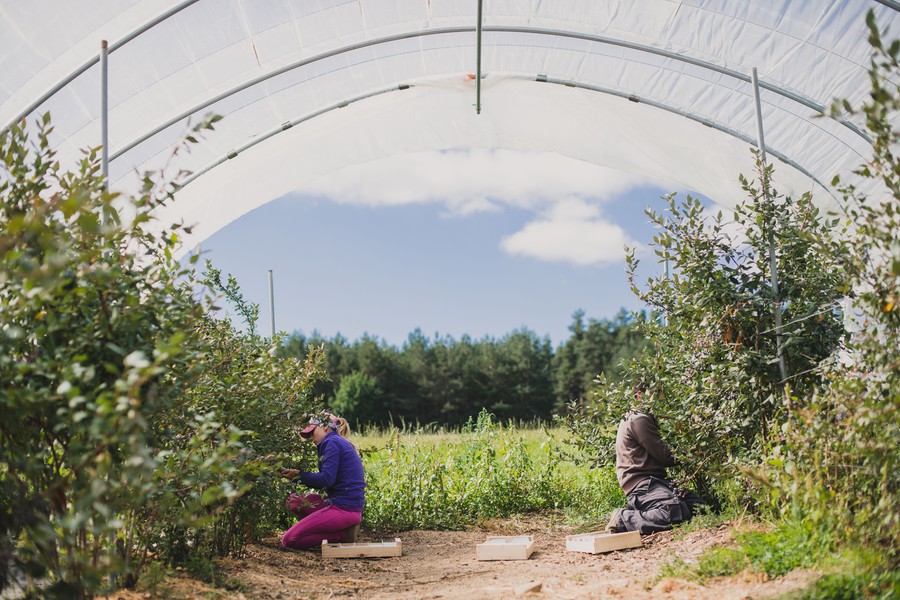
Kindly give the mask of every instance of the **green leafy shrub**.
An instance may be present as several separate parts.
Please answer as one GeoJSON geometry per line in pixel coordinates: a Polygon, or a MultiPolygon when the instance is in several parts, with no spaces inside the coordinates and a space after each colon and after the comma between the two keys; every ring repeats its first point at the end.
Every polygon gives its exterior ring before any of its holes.
{"type": "MultiPolygon", "coordinates": [[[[674,445],[682,471],[677,474],[726,504],[745,505],[786,517],[784,527],[764,538],[748,537],[746,550],[759,568],[772,575],[826,556],[814,549],[857,545],[879,549],[890,567],[900,558],[900,367],[896,348],[900,347],[900,168],[896,122],[900,106],[900,41],[884,43],[872,13],[868,17],[873,56],[870,72],[872,91],[863,106],[837,102],[834,111],[863,116],[873,142],[873,158],[855,173],[881,184],[881,189],[865,195],[852,185],[844,185],[840,215],[821,216],[805,196],[795,201],[770,192],[770,171],[761,169],[757,184],[743,183],[750,201],[736,212],[736,222],[744,226],[746,244],[734,245],[719,217],[704,225],[702,206],[692,198],[678,205],[670,198],[668,219],[650,213],[661,232],[655,239],[657,256],[674,264],[674,276],[649,280],[646,290],[634,289],[666,323],[647,321],[647,337],[653,349],[630,364],[623,384],[602,382],[590,404],[581,407],[567,420],[581,448],[595,448],[600,463],[612,461],[615,423],[632,400],[631,383],[650,385],[649,407],[660,416],[665,438],[674,445]],[[788,379],[781,381],[771,308],[776,299],[784,305],[784,354],[788,379]],[[775,246],[781,283],[777,299],[768,283],[769,237],[775,246]],[[855,323],[852,335],[844,333],[844,317],[855,323]]],[[[861,566],[860,577],[873,569],[861,566]]]]}
{"type": "MultiPolygon", "coordinates": [[[[232,552],[273,521],[279,503],[250,491],[279,460],[299,451],[292,420],[313,403],[307,392],[320,373],[318,354],[304,362],[276,360],[274,341],[237,333],[231,324],[208,315],[212,299],[201,289],[191,261],[182,267],[172,256],[182,226],[153,223],[152,210],[177,192],[177,186],[147,175],[140,195],[128,200],[106,191],[96,150],[88,151],[75,172],[63,172],[49,143],[50,121],[46,115],[29,134],[23,121],[0,137],[0,378],[0,555],[2,562],[0,584],[18,585],[16,573],[27,573],[42,597],[86,597],[110,585],[134,584],[143,564],[153,552],[163,562],[177,559],[179,553],[232,552]]],[[[194,127],[194,134],[212,128],[217,118],[212,116],[194,127]]]]}
{"type": "Polygon", "coordinates": [[[668,213],[647,212],[660,231],[654,238],[654,251],[661,262],[669,261],[673,275],[650,278],[644,291],[634,281],[638,261],[631,252],[626,259],[634,291],[659,318],[640,322],[647,348],[626,366],[623,381],[613,382],[601,377],[589,402],[575,406],[568,418],[574,441],[584,452],[593,449],[599,463],[613,464],[616,424],[634,404],[633,385],[640,384],[648,388],[642,399],[645,406],[659,417],[665,441],[674,447],[681,480],[718,504],[758,505],[763,497],[756,482],[745,477],[740,470],[759,465],[771,446],[783,439],[784,425],[796,417],[800,402],[794,394],[809,393],[821,380],[815,367],[838,347],[844,334],[839,305],[844,283],[836,254],[822,260],[816,253],[816,241],[830,230],[807,195],[797,199],[778,195],[771,187],[771,167],[759,170],[760,186],[744,180],[748,201],[736,210],[733,222],[719,214],[710,218],[699,199],[666,197],[668,213]],[[775,304],[781,305],[785,324],[783,350],[789,380],[781,379],[775,327],[775,304]],[[770,283],[770,233],[775,244],[781,291],[776,299],[770,283]],[[733,239],[732,228],[742,231],[743,243],[733,239]]]}
{"type": "Polygon", "coordinates": [[[897,425],[900,412],[900,360],[896,349],[900,348],[900,164],[896,152],[898,134],[895,125],[900,106],[899,67],[900,41],[883,42],[872,12],[868,17],[873,55],[870,71],[872,87],[868,101],[856,110],[845,102],[835,108],[865,116],[867,129],[874,140],[874,158],[858,170],[859,174],[881,184],[876,194],[866,198],[852,186],[844,187],[843,218],[847,237],[820,247],[822,256],[842,255],[842,271],[846,276],[846,287],[852,290],[852,313],[858,325],[844,355],[824,367],[828,382],[804,409],[779,455],[772,457],[770,475],[776,490],[791,500],[789,507],[819,521],[828,520],[840,540],[880,548],[895,566],[900,557],[900,429],[897,425]],[[854,251],[846,256],[840,244],[854,251]]]}

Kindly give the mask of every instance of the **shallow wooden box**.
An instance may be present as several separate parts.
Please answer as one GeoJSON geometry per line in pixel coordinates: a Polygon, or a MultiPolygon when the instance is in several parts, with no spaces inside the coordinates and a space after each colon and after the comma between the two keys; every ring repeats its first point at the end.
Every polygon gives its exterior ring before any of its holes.
{"type": "Polygon", "coordinates": [[[326,540],[322,541],[322,556],[325,558],[359,558],[382,557],[391,557],[402,556],[402,543],[400,538],[395,538],[394,541],[371,542],[355,543],[331,543],[326,540]]]}
{"type": "Polygon", "coordinates": [[[494,560],[525,560],[529,558],[533,552],[534,548],[534,541],[532,536],[488,536],[484,542],[476,546],[476,554],[477,560],[483,561],[494,560]]]}
{"type": "Polygon", "coordinates": [[[566,536],[566,550],[570,551],[585,552],[594,554],[624,549],[641,547],[641,538],[639,532],[635,531],[620,533],[609,533],[601,531],[575,535],[566,536]]]}

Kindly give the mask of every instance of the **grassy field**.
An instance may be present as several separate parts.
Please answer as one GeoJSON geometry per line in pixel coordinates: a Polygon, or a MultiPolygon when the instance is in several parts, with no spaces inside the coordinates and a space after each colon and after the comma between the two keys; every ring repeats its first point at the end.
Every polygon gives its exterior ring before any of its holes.
{"type": "Polygon", "coordinates": [[[485,412],[477,420],[458,430],[406,427],[402,430],[368,430],[351,438],[363,454],[368,484],[364,526],[372,530],[439,529],[463,529],[487,519],[506,517],[545,510],[574,525],[593,526],[605,521],[612,509],[623,504],[624,500],[612,467],[591,468],[588,456],[574,456],[566,444],[563,429],[497,423],[485,412]]]}

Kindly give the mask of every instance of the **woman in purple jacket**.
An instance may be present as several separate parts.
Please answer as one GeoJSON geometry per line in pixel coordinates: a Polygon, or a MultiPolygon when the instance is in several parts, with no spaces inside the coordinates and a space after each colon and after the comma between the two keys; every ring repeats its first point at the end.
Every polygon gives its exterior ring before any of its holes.
{"type": "Polygon", "coordinates": [[[362,462],[356,447],[346,439],[350,429],[345,420],[324,411],[309,419],[309,425],[299,434],[305,439],[311,439],[316,446],[319,460],[319,472],[305,472],[292,469],[281,469],[281,475],[288,479],[298,478],[305,486],[324,490],[327,496],[311,493],[290,495],[286,502],[288,509],[301,519],[282,535],[282,546],[293,549],[304,549],[320,546],[323,540],[334,542],[355,541],[365,501],[365,482],[362,462]]]}

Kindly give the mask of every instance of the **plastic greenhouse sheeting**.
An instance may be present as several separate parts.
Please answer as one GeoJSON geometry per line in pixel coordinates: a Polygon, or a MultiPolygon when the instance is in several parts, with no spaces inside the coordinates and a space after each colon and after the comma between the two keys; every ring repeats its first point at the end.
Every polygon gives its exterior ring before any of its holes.
{"type": "Polygon", "coordinates": [[[767,154],[776,165],[778,190],[793,193],[811,191],[823,205],[833,201],[832,176],[847,173],[869,157],[872,148],[860,124],[827,116],[832,100],[843,97],[858,106],[867,95],[870,54],[864,15],[871,9],[888,38],[900,31],[897,3],[855,0],[833,2],[705,0],[483,0],[480,95],[476,91],[478,0],[36,0],[29,2],[1,1],[0,6],[0,127],[6,128],[27,114],[51,113],[61,160],[71,165],[85,148],[101,144],[100,41],[109,40],[108,82],[110,179],[113,190],[135,190],[138,173],[169,165],[195,173],[163,216],[196,224],[189,247],[251,210],[338,169],[404,153],[469,148],[546,151],[684,186],[727,206],[743,199],[736,175],[754,171],[750,149],[759,137],[750,71],[757,68],[767,154]],[[172,149],[192,123],[210,111],[224,116],[216,131],[173,162],[172,149]]]}

